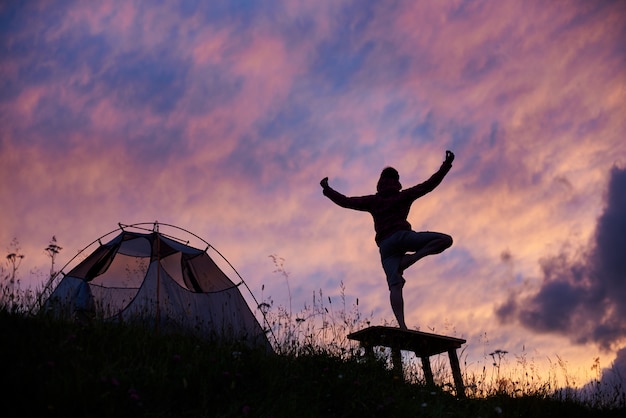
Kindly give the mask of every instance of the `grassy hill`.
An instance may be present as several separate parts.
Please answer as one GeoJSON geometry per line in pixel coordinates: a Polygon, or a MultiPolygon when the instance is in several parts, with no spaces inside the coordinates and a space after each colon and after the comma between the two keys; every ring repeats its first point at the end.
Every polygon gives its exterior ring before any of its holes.
{"type": "Polygon", "coordinates": [[[187,336],[156,335],[153,330],[138,329],[127,325],[98,323],[86,326],[45,317],[29,317],[2,309],[0,313],[0,352],[3,407],[1,416],[70,416],[93,417],[123,416],[190,417],[454,417],[626,417],[626,407],[594,407],[574,399],[559,399],[542,391],[521,395],[498,393],[485,397],[459,400],[443,390],[407,382],[394,376],[383,361],[366,361],[356,353],[339,355],[311,346],[292,354],[269,354],[233,345],[210,344],[187,336]]]}

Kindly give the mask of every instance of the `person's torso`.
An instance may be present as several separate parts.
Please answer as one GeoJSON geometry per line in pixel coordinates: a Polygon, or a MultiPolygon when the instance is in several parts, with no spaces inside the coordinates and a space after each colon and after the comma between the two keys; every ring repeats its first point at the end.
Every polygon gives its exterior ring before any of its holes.
{"type": "Polygon", "coordinates": [[[383,240],[399,230],[410,230],[411,226],[407,219],[413,200],[408,198],[401,192],[390,194],[377,194],[375,198],[376,202],[372,207],[370,211],[373,217],[376,236],[376,242],[379,243],[383,240]]]}

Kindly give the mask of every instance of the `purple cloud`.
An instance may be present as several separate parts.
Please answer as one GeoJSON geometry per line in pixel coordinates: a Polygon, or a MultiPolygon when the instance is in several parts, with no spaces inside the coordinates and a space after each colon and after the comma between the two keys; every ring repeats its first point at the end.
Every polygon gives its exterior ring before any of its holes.
{"type": "Polygon", "coordinates": [[[540,288],[535,294],[521,298],[512,293],[508,301],[497,308],[496,313],[502,321],[516,320],[528,328],[541,332],[555,333],[565,335],[578,343],[595,342],[607,349],[616,344],[622,344],[626,336],[626,260],[624,252],[626,243],[626,170],[615,167],[611,171],[606,197],[606,206],[597,223],[594,239],[589,248],[576,257],[564,252],[559,255],[546,258],[540,262],[544,278],[540,288]]]}

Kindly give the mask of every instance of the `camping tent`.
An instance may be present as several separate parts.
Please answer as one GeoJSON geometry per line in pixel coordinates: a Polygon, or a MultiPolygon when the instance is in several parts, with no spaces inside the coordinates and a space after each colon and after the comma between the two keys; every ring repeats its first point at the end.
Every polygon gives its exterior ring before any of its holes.
{"type": "Polygon", "coordinates": [[[249,345],[271,347],[263,330],[240,292],[241,281],[236,285],[209,255],[207,250],[211,248],[236,275],[241,278],[221,254],[208,244],[205,250],[197,249],[178,239],[159,232],[159,226],[168,226],[190,233],[172,225],[154,223],[152,230],[144,228],[144,224],[124,225],[97,240],[99,247],[64,275],[45,303],[43,308],[58,314],[70,315],[87,312],[101,319],[149,324],[159,330],[190,332],[203,338],[242,341],[249,345]],[[118,235],[103,245],[101,239],[120,230],[118,235]]]}

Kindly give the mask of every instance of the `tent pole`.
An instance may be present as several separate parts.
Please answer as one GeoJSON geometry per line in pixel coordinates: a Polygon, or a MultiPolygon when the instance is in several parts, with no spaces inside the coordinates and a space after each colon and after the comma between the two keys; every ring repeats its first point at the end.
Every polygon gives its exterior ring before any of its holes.
{"type": "Polygon", "coordinates": [[[155,329],[155,333],[158,335],[159,322],[160,318],[160,240],[157,226],[156,236],[157,254],[157,277],[156,300],[156,308],[155,329]]]}

